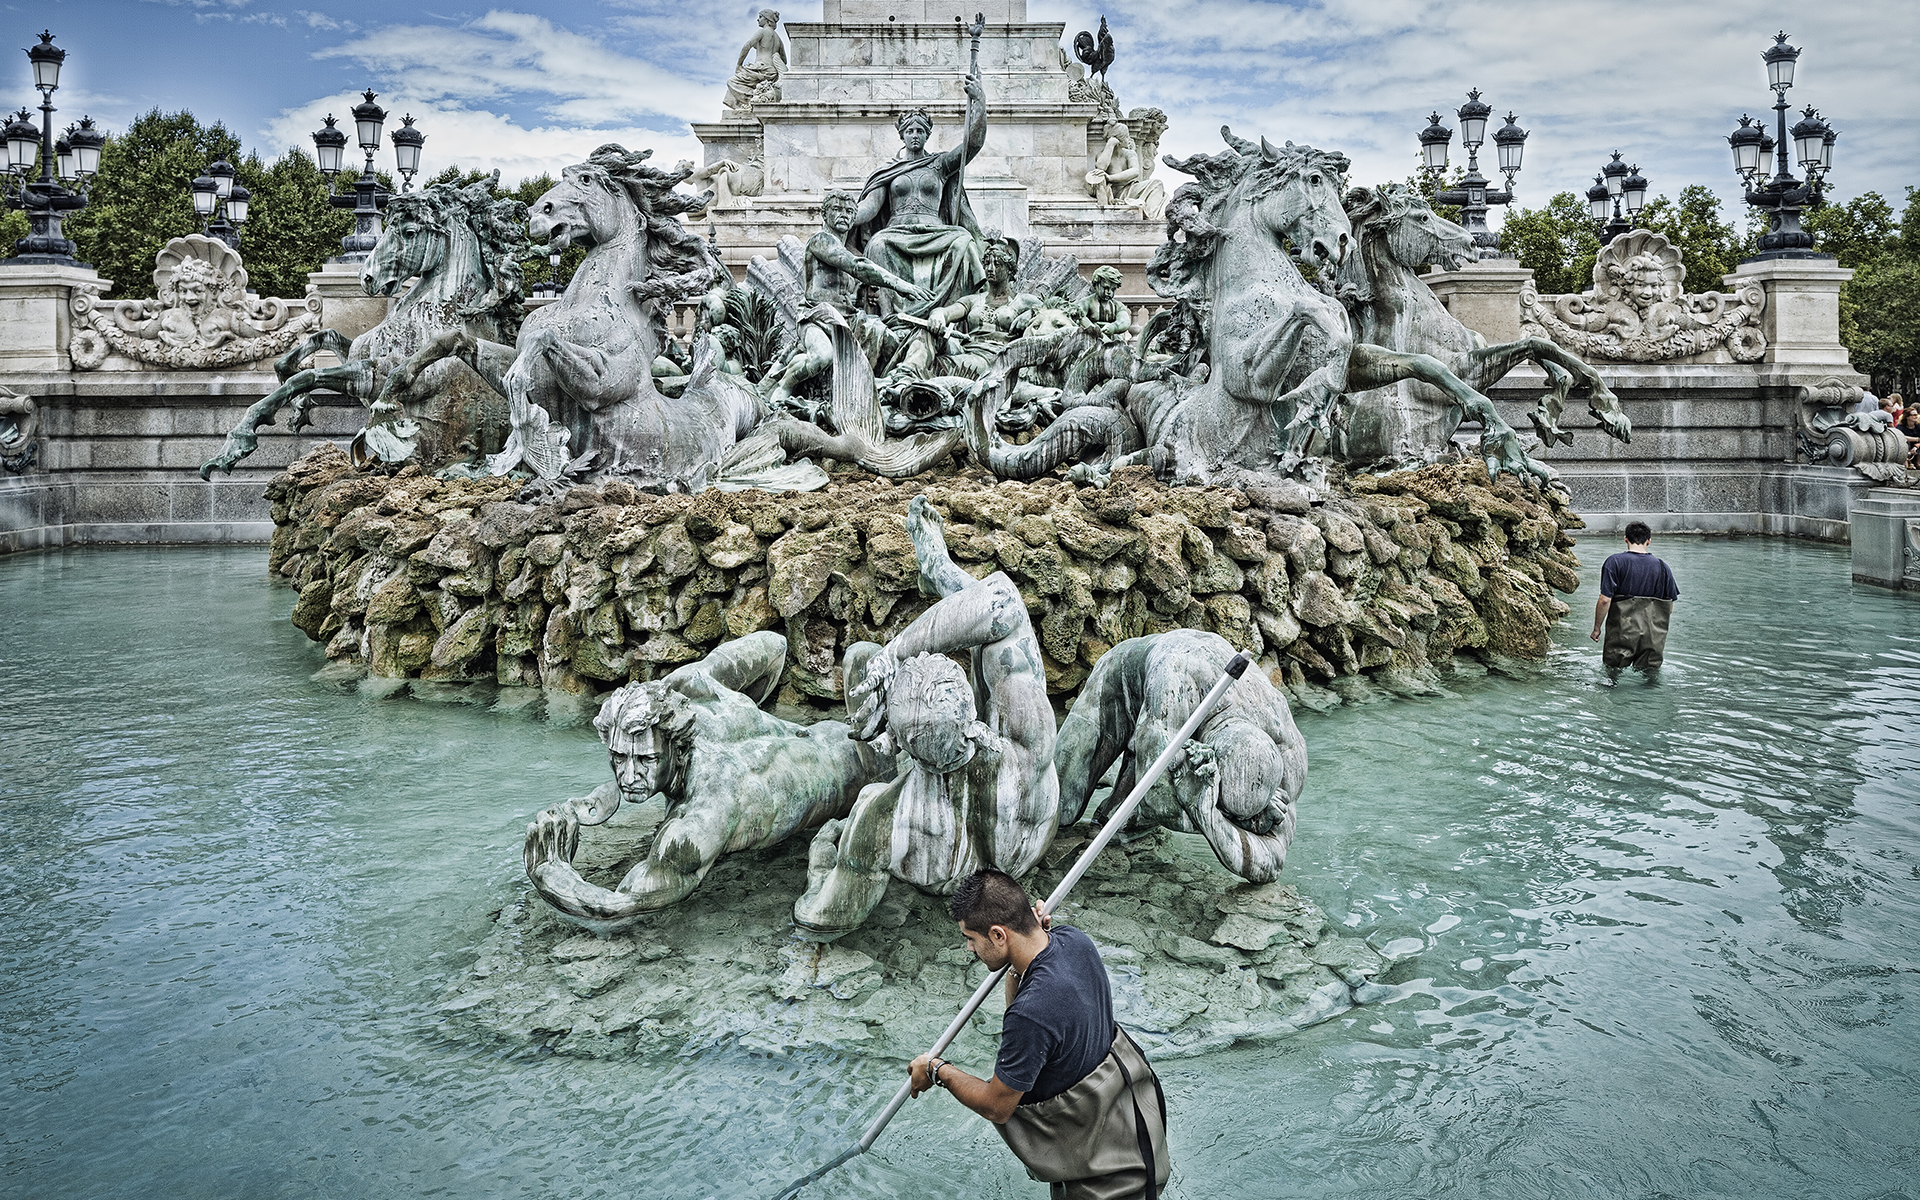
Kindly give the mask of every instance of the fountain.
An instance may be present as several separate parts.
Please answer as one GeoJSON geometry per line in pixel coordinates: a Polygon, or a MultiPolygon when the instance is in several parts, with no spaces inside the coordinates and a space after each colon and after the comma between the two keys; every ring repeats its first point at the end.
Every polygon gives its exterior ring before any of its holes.
{"type": "MultiPolygon", "coordinates": [[[[30,718],[0,725],[13,917],[1,935],[9,1186],[90,1194],[628,1192],[637,1178],[689,1197],[766,1193],[846,1144],[986,972],[955,937],[944,895],[981,864],[1051,891],[1090,847],[1088,873],[1057,915],[1095,939],[1114,982],[1116,1016],[1160,1065],[1172,1111],[1173,1188],[1190,1195],[1863,1192],[1920,1152],[1902,1053],[1914,1037],[1910,881],[1918,670],[1898,597],[1848,590],[1839,552],[1807,544],[1662,540],[1685,588],[1662,681],[1610,689],[1564,615],[1601,556],[1548,462],[1569,399],[1621,444],[1635,428],[1588,352],[1707,355],[1727,369],[1763,354],[1761,289],[1687,296],[1662,244],[1624,238],[1594,302],[1524,295],[1527,324],[1487,347],[1413,270],[1458,241],[1404,188],[1348,188],[1341,153],[1222,132],[1225,150],[1164,164],[1191,179],[1169,195],[1134,141],[1164,130],[1156,109],[1120,120],[1105,21],[1071,81],[1054,31],[999,0],[994,25],[882,24],[866,0],[833,0],[788,54],[769,9],[741,54],[705,169],[604,145],[526,212],[475,184],[400,196],[363,280],[370,295],[418,283],[356,339],[244,291],[244,270],[191,238],[168,248],[166,310],[76,282],[74,370],[280,363],[203,473],[239,466],[277,411],[337,386],[369,414],[358,434],[271,456],[266,574],[256,550],[58,552],[0,559],[1,687],[30,718]],[[937,64],[941,89],[923,110],[881,77],[860,120],[905,142],[888,163],[788,153],[854,82],[856,52],[937,64]],[[521,217],[548,249],[592,245],[565,297],[523,313],[521,217]],[[1522,364],[1541,447],[1529,451],[1487,391],[1522,364]],[[1084,218],[1112,235],[1080,260],[1048,254],[1033,230],[1084,218]],[[1100,141],[1022,160],[995,154],[1008,126],[1100,141]],[[1110,846],[1095,831],[1161,757],[1170,765],[1110,846]],[[759,238],[751,264],[732,262],[682,214],[759,238]],[[1249,663],[1207,722],[1195,704],[1228,663],[1249,663]],[[741,163],[757,163],[754,186],[693,193],[741,163]],[[187,283],[236,280],[210,310],[187,283]],[[979,66],[1020,101],[1004,115],[979,66]]],[[[1002,1195],[1027,1184],[938,1096],[843,1176],[850,1194],[1002,1195]]],[[[48,412],[7,391],[6,471],[32,471],[48,412]]],[[[945,1055],[979,1071],[994,1055],[999,1000],[963,1025],[945,1055]]],[[[1898,499],[1882,498],[1875,563],[1910,532],[1898,499]]],[[[1833,374],[1807,392],[1835,408],[1853,385],[1833,374]]]]}

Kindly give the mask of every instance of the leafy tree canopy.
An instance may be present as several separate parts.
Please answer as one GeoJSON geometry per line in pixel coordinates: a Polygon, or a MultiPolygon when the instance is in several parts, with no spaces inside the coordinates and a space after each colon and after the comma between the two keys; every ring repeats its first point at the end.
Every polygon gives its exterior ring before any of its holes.
{"type": "Polygon", "coordinates": [[[1500,234],[1501,251],[1514,257],[1520,265],[1534,271],[1534,285],[1541,294],[1581,293],[1591,287],[1592,268],[1600,246],[1585,202],[1570,191],[1555,194],[1541,210],[1516,206],[1506,215],[1500,234]]]}
{"type": "Polygon", "coordinates": [[[1636,225],[1662,234],[1680,253],[1688,290],[1696,292],[1720,290],[1723,276],[1731,272],[1743,256],[1744,235],[1721,217],[1720,201],[1710,188],[1693,183],[1683,188],[1676,201],[1660,195],[1643,206],[1636,225]]]}

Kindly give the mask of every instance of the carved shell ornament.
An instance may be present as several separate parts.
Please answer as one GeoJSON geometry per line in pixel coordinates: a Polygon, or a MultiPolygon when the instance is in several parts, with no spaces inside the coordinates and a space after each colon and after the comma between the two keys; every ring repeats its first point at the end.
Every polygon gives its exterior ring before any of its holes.
{"type": "Polygon", "coordinates": [[[240,254],[218,239],[192,234],[169,241],[157,254],[153,277],[157,300],[104,300],[101,294],[112,285],[105,282],[78,287],[71,295],[70,308],[75,320],[68,351],[76,370],[97,370],[111,353],[142,363],[183,370],[240,366],[279,356],[318,327],[320,305],[316,295],[299,301],[247,297],[247,275],[240,254]]]}
{"type": "Polygon", "coordinates": [[[1661,233],[1636,229],[1617,237],[1598,254],[1592,271],[1593,291],[1584,294],[1541,296],[1529,281],[1520,294],[1523,331],[1543,337],[1583,357],[1620,362],[1707,361],[1755,362],[1763,358],[1767,344],[1759,323],[1766,296],[1757,283],[1745,282],[1732,293],[1711,291],[1689,295],[1685,289],[1686,269],[1679,252],[1661,233]]]}

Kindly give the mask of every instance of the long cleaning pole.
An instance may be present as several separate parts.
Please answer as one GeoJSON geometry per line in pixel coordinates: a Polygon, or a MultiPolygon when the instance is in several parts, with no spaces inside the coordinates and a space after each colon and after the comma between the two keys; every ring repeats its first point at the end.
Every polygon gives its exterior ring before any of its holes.
{"type": "MultiPolygon", "coordinates": [[[[1242,676],[1251,662],[1249,654],[1237,653],[1217,681],[1134,788],[1123,804],[1115,811],[1039,909],[1041,917],[1056,911],[1102,850],[1119,834],[1145,797],[1221,701],[1229,687],[1242,676]]],[[[789,1185],[773,1200],[788,1200],[839,1166],[868,1151],[911,1096],[911,1080],[904,1082],[855,1144],[833,1160],[789,1185]]],[[[987,976],[931,1048],[930,1055],[936,1057],[952,1042],[1006,973],[1005,966],[987,976]]]]}

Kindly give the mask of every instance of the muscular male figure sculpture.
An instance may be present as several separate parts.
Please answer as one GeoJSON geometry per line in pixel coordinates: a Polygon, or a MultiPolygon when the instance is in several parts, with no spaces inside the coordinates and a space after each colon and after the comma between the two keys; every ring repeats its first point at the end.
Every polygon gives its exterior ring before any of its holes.
{"type": "MultiPolygon", "coordinates": [[[[1162,825],[1204,835],[1224,867],[1246,880],[1268,883],[1281,871],[1295,827],[1295,802],[1306,784],[1306,746],[1292,719],[1285,697],[1256,669],[1237,681],[1164,779],[1149,792],[1132,820],[1135,825],[1162,825]]],[[[1183,629],[1122,641],[1098,661],[1059,732],[1056,755],[1063,825],[1077,821],[1101,778],[1118,758],[1122,763],[1110,798],[1095,818],[1101,821],[1131,793],[1137,773],[1157,758],[1231,660],[1235,649],[1218,634],[1183,629]]]]}
{"type": "Polygon", "coordinates": [[[806,304],[799,317],[801,348],[768,394],[769,407],[778,412],[785,408],[794,391],[835,363],[835,336],[848,339],[841,353],[852,354],[856,344],[871,365],[879,356],[887,331],[883,323],[858,308],[858,293],[863,282],[892,292],[915,304],[929,297],[927,290],[850,250],[844,242],[854,220],[855,198],[846,191],[829,191],[822,203],[823,230],[808,240],[806,261],[806,304]]]}
{"type": "Polygon", "coordinates": [[[567,919],[599,934],[617,931],[640,917],[685,898],[724,853],[773,846],[791,834],[847,813],[864,784],[893,777],[893,761],[865,743],[850,739],[848,726],[831,720],[804,727],[773,717],[758,708],[776,692],[788,650],[784,636],[765,630],[724,644],[704,659],[681,667],[660,681],[626,685],[606,700],[594,724],[609,750],[615,781],[580,799],[545,810],[528,827],[525,844],[526,872],[541,896],[567,919]],[[611,890],[586,882],[572,865],[581,826],[605,823],[625,800],[642,802],[657,791],[668,809],[647,856],[611,890]]]}
{"type": "Polygon", "coordinates": [[[907,519],[920,567],[922,588],[942,598],[884,648],[857,642],[844,656],[847,696],[867,702],[853,720],[860,735],[905,752],[910,765],[895,782],[865,788],[847,819],[831,821],[813,838],[807,891],[794,906],[795,923],[815,939],[830,940],[857,928],[885,893],[891,875],[929,892],[948,893],[976,869],[989,866],[1016,876],[1033,869],[1057,829],[1059,790],[1054,770],[1054,719],[1047,697],[1040,648],[1019,593],[1003,572],[976,581],[953,563],[944,544],[942,519],[922,495],[911,502],[907,519]],[[945,654],[964,650],[971,654],[973,682],[945,654]]]}

